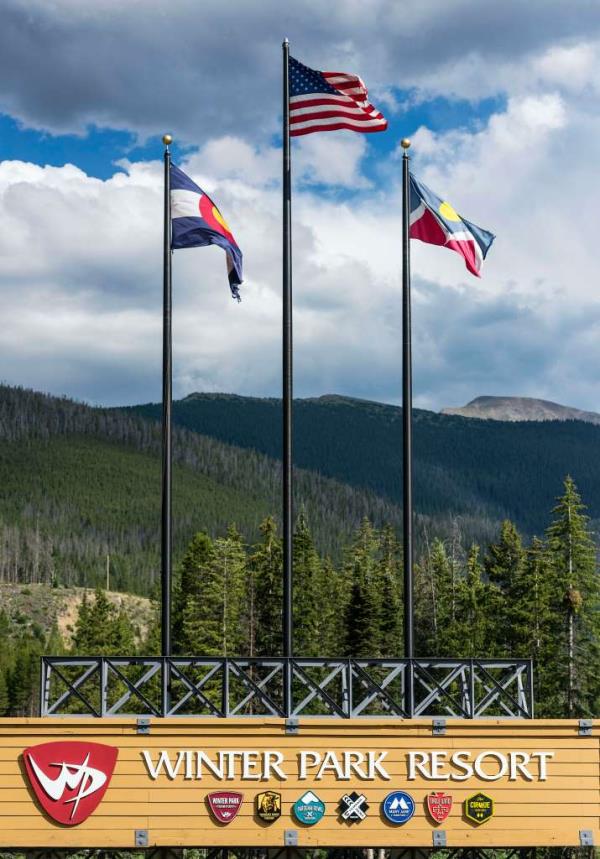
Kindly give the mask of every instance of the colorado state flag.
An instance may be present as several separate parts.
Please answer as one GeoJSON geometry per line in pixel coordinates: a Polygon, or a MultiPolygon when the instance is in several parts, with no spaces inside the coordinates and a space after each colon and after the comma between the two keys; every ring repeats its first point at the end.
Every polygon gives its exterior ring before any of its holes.
{"type": "Polygon", "coordinates": [[[239,286],[242,282],[242,254],[225,220],[211,198],[182,171],[171,162],[170,169],[172,234],[171,247],[176,249],[216,244],[226,251],[229,282],[232,296],[240,302],[239,286]]]}
{"type": "Polygon", "coordinates": [[[493,234],[475,225],[458,215],[452,206],[438,197],[410,174],[410,238],[418,239],[424,242],[447,247],[459,253],[464,258],[467,269],[478,278],[482,263],[495,237],[493,234]]]}

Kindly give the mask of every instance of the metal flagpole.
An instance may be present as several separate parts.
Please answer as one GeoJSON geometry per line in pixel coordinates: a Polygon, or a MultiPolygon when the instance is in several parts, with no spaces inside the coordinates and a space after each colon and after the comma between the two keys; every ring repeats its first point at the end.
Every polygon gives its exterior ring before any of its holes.
{"type": "MultiPolygon", "coordinates": [[[[293,624],[292,605],[293,583],[293,487],[292,460],[293,360],[292,317],[292,249],[291,226],[291,169],[289,119],[289,43],[286,37],[282,43],[283,55],[283,259],[283,353],[282,357],[283,381],[283,570],[283,655],[290,658],[293,654],[293,624]]],[[[290,675],[288,670],[285,692],[287,699],[285,709],[289,714],[290,675]]]]}
{"type": "MultiPolygon", "coordinates": [[[[413,618],[413,547],[412,424],[412,357],[411,334],[410,269],[410,241],[409,234],[410,204],[409,155],[410,140],[405,138],[400,143],[404,150],[403,159],[402,243],[403,251],[402,308],[402,350],[403,356],[402,371],[403,451],[403,513],[404,621],[404,656],[412,660],[414,655],[413,618]]],[[[406,687],[406,707],[410,717],[413,709],[412,692],[412,665],[409,665],[406,687]]]]}
{"type": "MultiPolygon", "coordinates": [[[[161,531],[161,648],[163,657],[171,656],[171,570],[172,548],[172,298],[171,237],[170,172],[171,158],[169,148],[172,139],[171,135],[165,134],[162,139],[165,146],[164,157],[164,230],[163,271],[163,365],[162,388],[162,508],[161,531]]],[[[163,677],[168,676],[165,670],[163,677]]]]}

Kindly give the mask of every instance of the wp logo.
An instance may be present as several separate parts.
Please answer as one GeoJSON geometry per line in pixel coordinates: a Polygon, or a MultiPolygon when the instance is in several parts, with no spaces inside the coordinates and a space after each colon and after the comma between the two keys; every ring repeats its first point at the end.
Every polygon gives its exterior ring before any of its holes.
{"type": "Polygon", "coordinates": [[[108,787],[117,760],[118,748],[95,743],[68,742],[51,742],[30,747],[24,750],[23,759],[30,784],[42,808],[55,821],[64,825],[76,825],[82,823],[96,810],[108,787]]]}

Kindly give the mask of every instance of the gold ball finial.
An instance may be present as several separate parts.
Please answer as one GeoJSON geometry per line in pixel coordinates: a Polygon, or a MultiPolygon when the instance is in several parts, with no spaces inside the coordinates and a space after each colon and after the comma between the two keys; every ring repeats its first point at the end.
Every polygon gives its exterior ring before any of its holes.
{"type": "Polygon", "coordinates": [[[401,142],[401,146],[404,150],[408,150],[410,148],[411,144],[411,140],[408,138],[402,138],[401,142]]]}
{"type": "Polygon", "coordinates": [[[164,134],[162,138],[162,141],[165,146],[169,146],[172,142],[173,139],[171,134],[164,134]]]}

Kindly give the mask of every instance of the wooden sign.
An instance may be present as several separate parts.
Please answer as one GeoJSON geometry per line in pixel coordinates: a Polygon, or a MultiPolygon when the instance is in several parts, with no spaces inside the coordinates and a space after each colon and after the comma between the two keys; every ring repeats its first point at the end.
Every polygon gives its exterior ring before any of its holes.
{"type": "Polygon", "coordinates": [[[151,847],[282,847],[286,830],[296,832],[299,847],[433,847],[433,833],[443,831],[448,847],[579,846],[583,834],[600,844],[600,723],[594,723],[591,735],[581,736],[577,720],[447,720],[445,735],[433,735],[432,720],[305,718],[296,733],[287,735],[284,719],[152,719],[148,734],[138,734],[136,720],[120,718],[90,719],[64,717],[59,719],[0,719],[0,849],[43,848],[132,848],[140,838],[151,847]]]}

